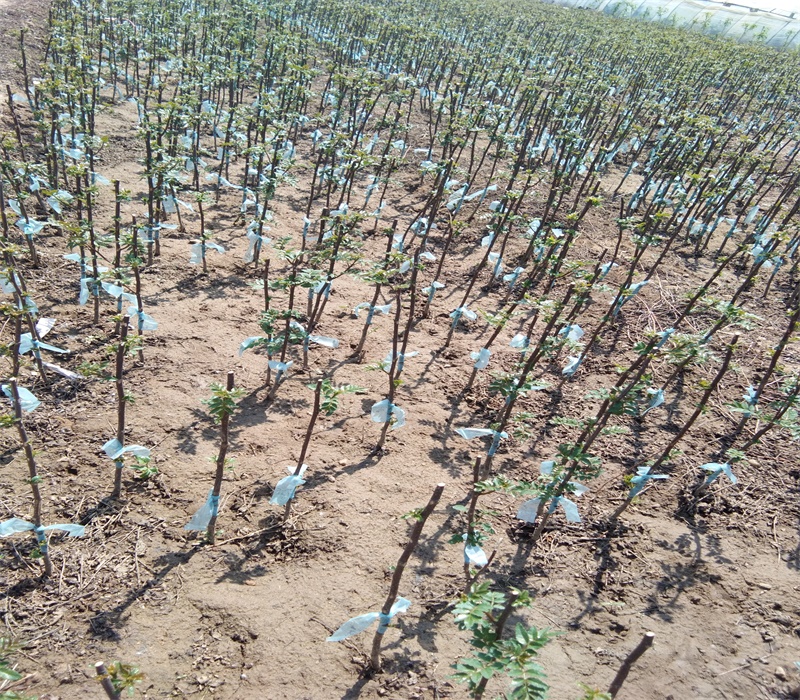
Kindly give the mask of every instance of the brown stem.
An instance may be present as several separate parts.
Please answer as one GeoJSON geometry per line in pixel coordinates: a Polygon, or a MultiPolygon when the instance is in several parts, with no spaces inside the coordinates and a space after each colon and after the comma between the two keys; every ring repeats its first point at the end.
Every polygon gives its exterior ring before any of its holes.
{"type": "Polygon", "coordinates": [[[372,453],[379,453],[382,449],[389,429],[391,425],[392,413],[394,399],[396,386],[395,382],[398,359],[398,342],[399,326],[401,311],[401,298],[399,290],[395,296],[396,309],[394,323],[392,357],[389,372],[387,419],[383,426],[378,442],[372,453]]]}
{"type": "MultiPolygon", "coordinates": [[[[425,522],[434,510],[440,499],[445,485],[441,483],[436,485],[435,489],[428,503],[420,515],[412,531],[409,541],[399,559],[393,574],[389,593],[381,611],[382,615],[388,615],[397,598],[401,578],[406,565],[411,555],[418,544],[425,522]]],[[[373,640],[371,655],[371,668],[376,672],[381,672],[380,649],[384,633],[379,626],[373,640]]]]}
{"type": "MultiPolygon", "coordinates": [[[[760,382],[755,392],[756,402],[759,400],[768,382],[771,377],[786,346],[788,344],[800,318],[800,305],[791,315],[788,327],[778,344],[774,349],[769,365],[760,382]]],[[[729,438],[731,442],[739,435],[750,416],[745,412],[729,438]]]]}
{"type": "MultiPolygon", "coordinates": [[[[116,389],[118,405],[118,421],[116,438],[121,449],[124,445],[125,420],[126,400],[123,382],[124,359],[126,351],[126,343],[130,317],[126,316],[122,318],[119,340],[116,353],[116,389]]],[[[112,498],[118,498],[121,492],[122,473],[124,464],[120,457],[115,463],[115,477],[112,498]]]]}
{"type": "MultiPolygon", "coordinates": [[[[204,273],[207,273],[207,266],[205,244],[206,237],[205,236],[205,220],[202,201],[198,200],[198,209],[200,220],[200,237],[202,265],[202,269],[204,273]]],[[[217,195],[218,196],[220,188],[218,186],[217,195]]]]}
{"type": "Polygon", "coordinates": [[[41,528],[41,506],[42,502],[40,490],[38,484],[40,479],[37,468],[32,447],[29,441],[22,417],[22,410],[16,378],[11,378],[9,383],[12,392],[14,416],[20,439],[22,443],[29,470],[29,482],[32,490],[34,510],[33,517],[34,530],[45,567],[44,577],[49,578],[52,574],[52,564],[49,553],[47,539],[41,528]]]}
{"type": "MultiPolygon", "coordinates": [[[[216,472],[212,495],[213,503],[217,504],[221,490],[221,486],[224,473],[225,460],[228,447],[228,441],[229,415],[225,412],[221,418],[221,438],[220,447],[216,462],[216,472]]],[[[217,518],[217,507],[212,507],[212,515],[209,521],[206,536],[207,541],[213,545],[215,541],[215,529],[217,518]]],[[[234,387],[234,373],[229,371],[227,375],[226,391],[231,392],[234,387]]]]}
{"type": "Polygon", "coordinates": [[[101,685],[107,696],[111,700],[120,700],[120,694],[115,691],[108,672],[103,662],[99,661],[95,665],[97,675],[97,679],[101,685]]]}
{"type": "Polygon", "coordinates": [[[269,277],[270,261],[269,257],[265,257],[263,273],[264,293],[264,309],[265,313],[269,312],[270,306],[269,281],[269,277]]]}
{"type": "MultiPolygon", "coordinates": [[[[296,468],[294,472],[294,476],[300,476],[302,468],[310,442],[314,426],[318,417],[320,410],[321,395],[322,379],[318,379],[316,384],[315,391],[314,404],[305,439],[301,449],[296,468]]],[[[289,499],[285,506],[284,516],[283,520],[286,524],[291,513],[293,499],[289,499]]]]}
{"type": "MultiPolygon", "coordinates": [[[[363,352],[369,328],[371,324],[374,313],[373,309],[378,302],[382,285],[380,281],[378,281],[368,310],[367,311],[368,315],[364,325],[360,339],[357,348],[352,355],[360,362],[363,358],[363,352]]],[[[389,266],[393,241],[393,237],[397,227],[397,220],[393,221],[391,230],[387,235],[387,245],[381,270],[385,273],[389,266]]]]}
{"type": "MultiPolygon", "coordinates": [[[[18,283],[17,276],[18,274],[15,269],[11,267],[8,275],[8,279],[14,288],[18,307],[25,316],[26,322],[32,338],[36,342],[40,341],[40,337],[35,322],[26,302],[26,295],[24,287],[24,280],[20,277],[18,283]]],[[[47,384],[47,376],[38,346],[34,345],[32,352],[37,368],[44,383],[47,384]]]]}
{"type": "Polygon", "coordinates": [[[637,646],[628,656],[623,662],[614,679],[609,687],[608,694],[613,698],[615,698],[627,677],[632,667],[645,652],[652,646],[655,635],[651,632],[647,632],[637,646]]]}
{"type": "MultiPolygon", "coordinates": [[[[513,610],[514,604],[519,597],[520,593],[512,593],[509,597],[505,606],[496,624],[494,640],[497,641],[501,639],[504,628],[513,610]]],[[[476,688],[474,694],[475,700],[481,700],[485,691],[489,678],[484,676],[476,688]]]]}
{"type": "Polygon", "coordinates": [[[141,292],[141,283],[139,251],[138,230],[136,221],[136,217],[132,217],[132,252],[134,260],[132,267],[134,273],[135,283],[135,294],[137,301],[137,334],[140,338],[140,343],[138,351],[138,361],[144,364],[143,345],[141,341],[142,332],[141,328],[142,322],[141,315],[143,312],[143,302],[141,292]]]}
{"type": "Polygon", "coordinates": [[[762,427],[742,446],[741,450],[746,450],[761,439],[761,437],[774,427],[787,411],[791,407],[795,404],[795,400],[800,392],[800,382],[798,382],[787,396],[784,402],[769,421],[762,427]]]}
{"type": "Polygon", "coordinates": [[[708,386],[694,412],[651,467],[652,471],[656,469],[668,458],[670,453],[700,415],[704,409],[711,395],[727,371],[729,365],[739,336],[737,334],[729,344],[722,365],[713,380],[708,386]]]}

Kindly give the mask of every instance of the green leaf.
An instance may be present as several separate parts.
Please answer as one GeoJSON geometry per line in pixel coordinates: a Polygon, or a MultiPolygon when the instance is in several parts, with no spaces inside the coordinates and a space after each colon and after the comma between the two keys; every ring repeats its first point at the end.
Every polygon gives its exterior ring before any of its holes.
{"type": "Polygon", "coordinates": [[[21,679],[22,675],[8,666],[4,664],[0,664],[0,680],[7,681],[15,681],[21,679]]]}

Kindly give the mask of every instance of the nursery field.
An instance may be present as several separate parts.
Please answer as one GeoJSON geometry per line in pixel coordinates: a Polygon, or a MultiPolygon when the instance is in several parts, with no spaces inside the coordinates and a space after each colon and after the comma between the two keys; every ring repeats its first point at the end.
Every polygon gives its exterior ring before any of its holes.
{"type": "Polygon", "coordinates": [[[388,5],[368,0],[0,0],[0,352],[0,698],[184,697],[313,700],[332,698],[773,699],[800,698],[799,518],[800,270],[800,55],[525,1],[403,1],[388,5]],[[655,636],[619,689],[610,689],[625,660],[649,632],[655,636]]]}

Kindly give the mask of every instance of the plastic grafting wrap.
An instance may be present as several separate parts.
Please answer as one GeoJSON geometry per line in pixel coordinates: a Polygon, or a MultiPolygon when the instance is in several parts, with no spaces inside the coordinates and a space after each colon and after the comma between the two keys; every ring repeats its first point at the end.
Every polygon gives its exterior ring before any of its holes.
{"type": "Polygon", "coordinates": [[[530,338],[522,333],[517,333],[512,339],[509,344],[511,348],[521,349],[526,350],[530,342],[530,338]]]}
{"type": "Polygon", "coordinates": [[[464,553],[464,562],[470,564],[477,568],[482,568],[488,564],[488,559],[485,553],[480,546],[466,543],[468,536],[466,532],[462,538],[465,542],[464,553]]]}
{"type": "Polygon", "coordinates": [[[662,348],[669,339],[671,335],[675,333],[675,328],[668,328],[656,335],[660,336],[660,340],[654,348],[654,350],[658,350],[662,348]]]}
{"type": "Polygon", "coordinates": [[[22,232],[29,239],[42,231],[47,222],[42,222],[31,219],[27,221],[19,219],[15,224],[22,232]]]}
{"type": "Polygon", "coordinates": [[[121,301],[123,300],[132,303],[137,303],[136,295],[125,292],[123,286],[115,285],[109,282],[102,282],[101,287],[113,297],[121,301]]]}
{"type": "Polygon", "coordinates": [[[430,286],[422,289],[422,291],[428,295],[428,302],[432,301],[437,290],[444,288],[445,286],[444,284],[434,280],[430,286]]]}
{"type": "Polygon", "coordinates": [[[338,628],[326,641],[333,642],[341,641],[367,630],[374,622],[379,621],[378,632],[382,634],[386,631],[393,618],[398,614],[407,610],[412,602],[399,596],[396,601],[392,606],[388,614],[384,614],[380,612],[372,612],[351,618],[338,628]]]}
{"type": "Polygon", "coordinates": [[[426,260],[430,262],[434,262],[436,259],[435,255],[429,251],[424,251],[419,254],[419,258],[426,260]]]}
{"type": "MultiPolygon", "coordinates": [[[[407,353],[397,353],[396,372],[398,373],[403,372],[405,360],[419,355],[419,351],[414,351],[407,353]]],[[[381,368],[388,373],[391,369],[393,357],[393,353],[391,350],[384,359],[380,363],[381,368]]]]}
{"type": "Polygon", "coordinates": [[[339,347],[339,340],[334,338],[316,335],[310,335],[306,337],[308,341],[331,349],[335,349],[339,347]]]}
{"type": "Polygon", "coordinates": [[[136,317],[138,321],[137,320],[138,331],[155,330],[158,328],[158,322],[149,315],[143,312],[140,312],[136,307],[130,306],[127,315],[132,318],[136,317]]]}
{"type": "Polygon", "coordinates": [[[212,517],[218,515],[220,497],[213,495],[213,488],[209,493],[205,503],[192,517],[188,523],[183,528],[191,531],[201,531],[206,530],[212,517]]]}
{"type": "MultiPolygon", "coordinates": [[[[9,278],[4,274],[0,274],[0,291],[7,294],[11,294],[15,292],[15,287],[9,278]]],[[[20,286],[19,278],[14,272],[14,279],[17,283],[18,286],[20,286]]]]}
{"type": "Polygon", "coordinates": [[[260,236],[254,231],[249,231],[246,235],[248,240],[248,247],[244,257],[244,262],[252,262],[254,259],[256,251],[260,251],[262,245],[270,244],[271,238],[264,236],[260,236]]]}
{"type": "MultiPolygon", "coordinates": [[[[548,510],[551,514],[560,505],[564,512],[566,520],[571,523],[578,523],[582,521],[576,504],[563,496],[555,499],[551,502],[548,510]]],[[[524,502],[520,507],[517,513],[517,518],[531,524],[535,522],[540,503],[540,499],[536,498],[524,502]]]]}
{"type": "Polygon", "coordinates": [[[529,523],[535,523],[540,501],[537,497],[526,501],[522,503],[517,512],[516,517],[519,519],[529,523]]]}
{"type": "Polygon", "coordinates": [[[223,186],[237,190],[241,191],[243,189],[242,186],[236,185],[232,183],[224,177],[216,173],[209,173],[205,176],[207,181],[213,181],[216,179],[218,185],[223,186]]]}
{"type": "MultiPolygon", "coordinates": [[[[28,390],[23,387],[18,386],[17,389],[19,395],[20,407],[23,412],[32,412],[42,403],[28,390]]],[[[13,397],[13,393],[9,385],[3,385],[1,387],[3,394],[11,400],[13,405],[14,401],[13,397]]]]}
{"type": "Polygon", "coordinates": [[[660,406],[665,403],[665,397],[662,389],[649,388],[646,392],[651,398],[647,408],[641,413],[644,415],[651,410],[660,406]]]}
{"type": "Polygon", "coordinates": [[[486,188],[479,191],[471,194],[464,197],[464,201],[469,202],[473,201],[475,199],[480,197],[482,202],[485,197],[489,192],[493,192],[497,190],[497,185],[491,185],[486,188]]]}
{"type": "Polygon", "coordinates": [[[468,440],[478,437],[485,437],[492,436],[492,441],[488,450],[488,455],[493,456],[499,447],[500,440],[508,437],[507,432],[499,432],[491,429],[469,428],[458,428],[455,433],[468,440]]]}
{"type": "Polygon", "coordinates": [[[624,290],[613,310],[613,315],[616,315],[625,303],[626,303],[631,299],[645,286],[649,284],[649,280],[645,280],[632,285],[631,285],[624,290]]]}
{"type": "Polygon", "coordinates": [[[503,275],[503,281],[509,283],[509,286],[513,288],[518,280],[519,276],[525,271],[525,267],[516,267],[513,271],[507,274],[503,275]]]}
{"type": "Polygon", "coordinates": [[[241,343],[238,352],[239,357],[248,349],[253,347],[263,341],[268,339],[262,336],[252,336],[247,338],[241,343]]]}
{"type": "Polygon", "coordinates": [[[130,454],[141,457],[149,457],[151,452],[150,449],[140,445],[133,445],[123,446],[115,437],[103,445],[102,450],[113,460],[118,460],[123,454],[130,454]]]}
{"type": "Polygon", "coordinates": [[[39,550],[43,555],[47,554],[48,550],[48,546],[47,537],[45,531],[43,527],[39,526],[40,527],[34,527],[33,531],[36,538],[39,550]]]}
{"type": "Polygon", "coordinates": [[[564,327],[559,331],[559,335],[566,336],[567,340],[575,343],[579,342],[584,335],[585,334],[582,328],[576,324],[572,324],[564,327]]]}
{"type": "Polygon", "coordinates": [[[494,266],[492,273],[493,279],[501,276],[503,268],[502,259],[499,253],[493,252],[488,255],[488,262],[494,266]]]}
{"type": "Polygon", "coordinates": [[[456,309],[448,315],[453,319],[453,325],[458,323],[462,316],[469,320],[477,320],[477,314],[473,311],[464,306],[456,309]]]}
{"type": "Polygon", "coordinates": [[[309,299],[312,299],[314,295],[321,295],[327,300],[330,296],[333,279],[324,279],[317,283],[313,288],[309,289],[309,299]]]}
{"type": "Polygon", "coordinates": [[[14,534],[29,531],[34,531],[38,539],[49,531],[61,531],[65,532],[72,537],[83,536],[85,532],[85,526],[73,524],[56,524],[44,527],[38,528],[31,522],[18,518],[12,518],[0,523],[0,537],[7,537],[14,534]]]}
{"type": "Polygon", "coordinates": [[[630,490],[628,495],[628,499],[632,499],[641,492],[648,481],[654,479],[668,479],[670,476],[663,474],[649,474],[650,467],[645,466],[643,467],[637,467],[637,475],[631,478],[630,481],[633,486],[630,490]]]}
{"type": "Polygon", "coordinates": [[[470,184],[466,183],[464,185],[454,192],[447,202],[446,206],[448,210],[458,213],[464,201],[465,195],[470,184]]]}
{"type": "Polygon", "coordinates": [[[553,512],[557,506],[560,506],[564,512],[567,522],[574,523],[581,523],[581,517],[579,513],[577,505],[572,501],[563,496],[553,500],[552,504],[551,502],[550,511],[553,512]]]}
{"type": "Polygon", "coordinates": [[[298,474],[294,473],[294,468],[288,466],[289,475],[281,479],[277,484],[269,503],[276,505],[284,505],[295,497],[296,489],[307,482],[302,478],[308,466],[303,464],[298,474]]]}
{"type": "Polygon", "coordinates": [[[58,190],[57,193],[46,198],[47,203],[53,211],[60,215],[62,214],[62,204],[69,204],[73,199],[72,195],[68,192],[64,190],[58,190]]]}
{"type": "Polygon", "coordinates": [[[362,309],[367,309],[366,325],[371,325],[373,320],[374,314],[378,312],[386,316],[390,312],[391,308],[391,303],[383,305],[379,305],[371,306],[369,302],[362,302],[355,306],[353,310],[353,313],[356,318],[360,318],[360,313],[362,309]]]}
{"type": "Polygon", "coordinates": [[[562,373],[563,376],[569,377],[573,376],[578,369],[582,361],[582,356],[568,356],[568,360],[567,365],[563,368],[562,373]]]}
{"type": "Polygon", "coordinates": [[[371,410],[371,421],[378,423],[388,423],[393,417],[394,423],[391,427],[392,430],[405,426],[405,412],[402,408],[395,404],[390,404],[388,398],[374,404],[371,410]]]}
{"type": "Polygon", "coordinates": [[[470,357],[475,361],[473,368],[479,370],[484,369],[488,366],[491,354],[490,350],[484,347],[479,350],[480,351],[470,353],[470,357]]]}
{"type": "Polygon", "coordinates": [[[191,247],[191,253],[190,264],[201,264],[207,250],[209,249],[217,251],[219,253],[223,253],[226,251],[222,246],[210,241],[194,243],[191,247]]]}
{"type": "Polygon", "coordinates": [[[46,362],[43,362],[43,366],[48,369],[57,374],[66,378],[74,380],[82,378],[82,375],[71,371],[54,364],[46,362]]]}
{"type": "Polygon", "coordinates": [[[719,477],[724,474],[732,484],[736,484],[738,481],[737,477],[733,474],[731,466],[729,463],[708,463],[700,466],[700,468],[709,472],[709,474],[704,483],[707,486],[719,477]]]}
{"type": "Polygon", "coordinates": [[[500,440],[508,437],[508,434],[505,432],[501,432],[493,431],[493,439],[491,444],[487,452],[488,456],[492,456],[496,454],[500,444],[500,440]]]}
{"type": "Polygon", "coordinates": [[[34,340],[31,333],[25,333],[20,336],[19,354],[25,354],[34,349],[45,350],[60,354],[64,354],[69,352],[68,350],[62,349],[37,340],[34,340]]]}
{"type": "Polygon", "coordinates": [[[493,436],[495,432],[494,430],[486,428],[460,428],[456,430],[457,434],[466,439],[469,440],[479,437],[493,436]]]}
{"type": "MultiPolygon", "coordinates": [[[[748,406],[753,407],[755,406],[758,400],[758,393],[752,385],[747,388],[742,396],[742,398],[748,406]]],[[[752,415],[752,411],[745,411],[744,416],[748,417],[752,415]]]]}

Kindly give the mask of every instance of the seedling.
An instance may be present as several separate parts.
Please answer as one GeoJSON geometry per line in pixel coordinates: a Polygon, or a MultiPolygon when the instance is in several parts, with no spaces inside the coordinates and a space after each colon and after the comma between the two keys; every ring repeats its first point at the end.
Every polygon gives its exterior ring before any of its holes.
{"type": "Polygon", "coordinates": [[[212,396],[208,399],[203,400],[215,422],[220,425],[220,445],[216,463],[216,470],[214,484],[205,504],[192,518],[184,529],[198,531],[206,530],[206,541],[210,544],[215,544],[215,530],[219,507],[221,487],[225,469],[228,446],[229,421],[236,409],[236,400],[243,395],[243,390],[234,387],[234,372],[228,372],[225,388],[216,383],[211,385],[212,396]]]}
{"type": "Polygon", "coordinates": [[[407,610],[411,603],[408,599],[398,597],[400,582],[406,565],[418,543],[425,523],[437,505],[444,489],[444,484],[438,484],[435,489],[427,505],[414,518],[415,522],[409,540],[394,569],[389,594],[380,612],[370,613],[348,620],[325,641],[341,641],[365,630],[377,621],[379,625],[373,640],[370,661],[371,670],[378,672],[382,669],[380,655],[381,643],[391,621],[396,615],[407,610]]]}

